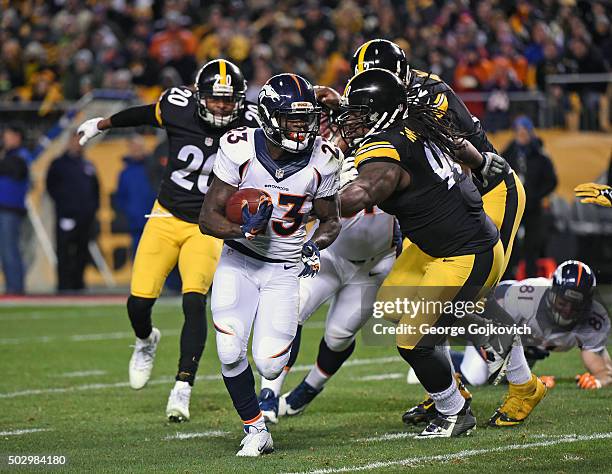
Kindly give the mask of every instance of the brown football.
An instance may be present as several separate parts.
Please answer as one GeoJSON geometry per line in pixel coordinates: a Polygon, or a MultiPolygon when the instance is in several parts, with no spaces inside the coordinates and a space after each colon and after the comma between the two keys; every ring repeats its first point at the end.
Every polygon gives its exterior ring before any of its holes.
{"type": "Polygon", "coordinates": [[[245,188],[237,191],[230,197],[226,203],[225,214],[228,220],[237,224],[243,224],[242,217],[242,202],[246,200],[249,204],[249,213],[256,213],[259,203],[260,196],[267,193],[259,189],[253,188],[245,188]]]}

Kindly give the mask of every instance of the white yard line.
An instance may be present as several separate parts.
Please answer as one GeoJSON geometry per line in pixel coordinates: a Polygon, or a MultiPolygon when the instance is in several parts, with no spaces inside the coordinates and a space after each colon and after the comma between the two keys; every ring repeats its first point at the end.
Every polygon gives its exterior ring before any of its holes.
{"type": "Polygon", "coordinates": [[[209,431],[188,433],[178,432],[174,435],[169,435],[164,438],[165,441],[176,440],[181,440],[198,438],[219,437],[223,437],[230,433],[226,431],[214,430],[209,431]]]}
{"type": "MultiPolygon", "coordinates": [[[[135,337],[133,332],[113,332],[111,333],[77,334],[78,335],[64,336],[60,336],[56,335],[52,336],[28,337],[22,338],[0,338],[0,345],[13,345],[37,343],[62,342],[100,341],[126,339],[132,339],[135,337]]],[[[168,330],[163,330],[162,335],[167,335],[172,336],[180,334],[180,330],[176,329],[166,329],[168,330]]]]}
{"type": "MultiPolygon", "coordinates": [[[[394,466],[415,466],[427,462],[439,462],[444,463],[458,459],[464,459],[470,457],[487,454],[515,450],[521,450],[542,447],[547,447],[561,444],[612,438],[612,432],[596,433],[589,435],[565,435],[564,437],[530,443],[508,445],[488,448],[467,450],[453,453],[436,455],[418,456],[392,461],[383,461],[360,465],[336,468],[328,468],[309,471],[296,472],[291,474],[331,474],[349,472],[365,471],[386,468],[394,466]]],[[[420,441],[425,443],[432,442],[428,440],[420,441]]]]}
{"type": "Polygon", "coordinates": [[[0,431],[0,437],[11,436],[17,436],[31,433],[42,432],[51,431],[51,429],[39,428],[34,428],[30,429],[21,429],[9,431],[0,431]]]}
{"type": "MultiPolygon", "coordinates": [[[[109,388],[129,387],[129,382],[117,382],[115,383],[106,383],[88,384],[65,387],[38,389],[31,389],[5,393],[0,393],[0,399],[11,398],[15,398],[25,396],[60,393],[67,393],[80,391],[97,390],[109,388]]],[[[359,359],[348,360],[343,366],[359,366],[393,362],[402,361],[397,357],[380,357],[382,358],[359,359]]],[[[210,374],[196,376],[196,380],[222,380],[221,374],[210,374]]],[[[172,382],[174,378],[168,377],[150,380],[147,385],[154,385],[172,382]]],[[[301,366],[294,366],[292,370],[297,371],[306,371],[311,369],[313,365],[303,365],[301,366]]]]}
{"type": "Polygon", "coordinates": [[[381,374],[371,375],[353,378],[352,381],[374,381],[389,380],[405,378],[405,373],[388,373],[386,374],[381,374]]]}
{"type": "Polygon", "coordinates": [[[413,438],[420,433],[398,432],[399,433],[388,433],[378,436],[356,439],[357,442],[373,442],[391,440],[400,439],[413,438]]]}
{"type": "Polygon", "coordinates": [[[108,372],[107,371],[101,370],[90,370],[86,371],[81,371],[67,372],[59,374],[54,375],[54,377],[63,378],[73,378],[104,375],[108,372]]]}

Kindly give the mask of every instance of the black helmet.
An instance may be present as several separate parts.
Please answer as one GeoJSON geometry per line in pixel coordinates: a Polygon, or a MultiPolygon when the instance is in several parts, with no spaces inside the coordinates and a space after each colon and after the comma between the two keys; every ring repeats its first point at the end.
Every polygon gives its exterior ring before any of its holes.
{"type": "Polygon", "coordinates": [[[382,39],[374,39],[363,44],[356,50],[351,60],[351,67],[353,74],[357,74],[371,68],[379,68],[388,70],[400,78],[402,82],[407,83],[410,69],[405,53],[398,45],[390,41],[382,39]]]}
{"type": "Polygon", "coordinates": [[[587,265],[579,261],[569,260],[559,265],[552,276],[552,287],[548,292],[547,301],[549,310],[555,323],[559,326],[569,329],[577,324],[580,320],[591,308],[593,293],[596,286],[596,280],[593,272],[587,265]]]}
{"type": "Polygon", "coordinates": [[[238,118],[244,107],[244,103],[247,86],[246,82],[242,73],[238,67],[229,61],[223,59],[219,59],[208,62],[197,73],[195,84],[196,91],[195,96],[198,103],[198,113],[202,120],[214,127],[226,127],[238,118]],[[234,103],[233,110],[228,114],[223,115],[215,114],[207,107],[206,103],[207,99],[212,97],[225,100],[234,103]]]}
{"type": "Polygon", "coordinates": [[[352,147],[368,135],[386,128],[402,118],[406,107],[406,95],[404,85],[397,76],[384,69],[372,68],[358,74],[348,82],[341,100],[340,114],[337,120],[342,136],[352,147]]]}

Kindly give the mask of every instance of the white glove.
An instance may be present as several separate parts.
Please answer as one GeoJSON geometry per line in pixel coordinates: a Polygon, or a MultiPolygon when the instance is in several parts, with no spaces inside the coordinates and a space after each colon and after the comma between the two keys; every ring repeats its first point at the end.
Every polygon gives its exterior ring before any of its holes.
{"type": "Polygon", "coordinates": [[[481,174],[484,180],[484,184],[486,185],[488,180],[493,178],[499,175],[509,168],[507,167],[509,166],[504,158],[494,153],[490,152],[483,152],[482,155],[485,161],[484,165],[481,170],[481,174]]]}
{"type": "Polygon", "coordinates": [[[354,164],[354,156],[350,156],[344,158],[340,174],[340,180],[339,185],[340,189],[342,189],[351,182],[355,180],[358,176],[358,172],[354,164]]]}
{"type": "Polygon", "coordinates": [[[104,119],[103,117],[97,117],[88,120],[84,122],[79,126],[77,130],[77,134],[81,135],[79,142],[80,145],[83,146],[87,143],[87,141],[103,132],[98,127],[98,123],[104,119]]]}

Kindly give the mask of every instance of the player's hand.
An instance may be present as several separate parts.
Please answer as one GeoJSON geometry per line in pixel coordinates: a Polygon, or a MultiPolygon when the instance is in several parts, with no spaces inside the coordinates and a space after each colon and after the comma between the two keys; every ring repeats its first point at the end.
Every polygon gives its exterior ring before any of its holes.
{"type": "Polygon", "coordinates": [[[248,201],[244,200],[242,204],[242,216],[243,224],[241,227],[242,232],[248,240],[254,239],[257,235],[265,233],[268,222],[271,217],[273,209],[273,205],[270,197],[264,194],[261,194],[258,206],[256,213],[251,214],[249,211],[248,201]]]}
{"type": "Polygon", "coordinates": [[[588,372],[581,375],[580,374],[575,376],[576,383],[579,388],[588,390],[593,389],[598,389],[602,387],[601,381],[600,381],[594,376],[588,372]]]}
{"type": "Polygon", "coordinates": [[[315,85],[314,90],[316,96],[316,100],[320,103],[324,105],[333,110],[339,109],[341,95],[335,90],[329,87],[325,86],[321,86],[315,85]]]}
{"type": "Polygon", "coordinates": [[[595,183],[584,183],[577,186],[574,190],[577,198],[582,198],[580,202],[583,203],[591,203],[606,207],[612,207],[612,187],[606,185],[595,183]]]}
{"type": "Polygon", "coordinates": [[[299,277],[314,277],[319,272],[320,268],[320,252],[317,245],[311,240],[310,240],[303,245],[302,250],[301,259],[304,264],[304,268],[298,276],[299,277]]]}
{"type": "Polygon", "coordinates": [[[403,248],[403,237],[399,223],[398,219],[394,218],[393,244],[395,246],[396,254],[396,258],[400,256],[402,252],[403,248]]]}
{"type": "Polygon", "coordinates": [[[82,147],[86,144],[88,140],[98,135],[103,132],[98,127],[98,123],[104,119],[103,117],[97,117],[88,120],[84,122],[79,126],[77,130],[77,134],[81,136],[79,143],[82,147]]]}
{"type": "Polygon", "coordinates": [[[487,184],[486,182],[490,179],[492,179],[501,174],[510,167],[509,166],[505,159],[495,153],[489,152],[482,153],[484,162],[480,172],[482,176],[485,181],[483,184],[487,184]]]}
{"type": "Polygon", "coordinates": [[[339,185],[340,189],[342,189],[357,178],[358,172],[354,164],[354,156],[351,155],[344,158],[341,169],[340,174],[340,180],[339,185]]]}

